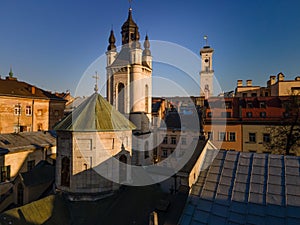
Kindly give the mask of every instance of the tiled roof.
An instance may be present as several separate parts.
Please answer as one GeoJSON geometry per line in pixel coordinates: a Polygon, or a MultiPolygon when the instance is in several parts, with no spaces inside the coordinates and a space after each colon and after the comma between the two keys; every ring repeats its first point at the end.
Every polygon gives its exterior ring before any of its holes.
{"type": "Polygon", "coordinates": [[[56,145],[56,136],[55,132],[51,131],[39,131],[37,132],[26,132],[16,133],[4,134],[0,134],[0,154],[2,150],[3,151],[7,153],[9,152],[13,152],[26,150],[39,149],[46,147],[51,147],[56,145]]]}
{"type": "MultiPolygon", "coordinates": [[[[300,218],[300,157],[266,154],[248,153],[244,153],[228,151],[219,151],[216,156],[208,167],[200,173],[198,180],[193,186],[188,200],[180,221],[179,225],[204,224],[299,224],[300,218]]],[[[209,150],[207,157],[216,152],[213,150],[209,150]]]]}
{"type": "Polygon", "coordinates": [[[57,100],[61,101],[65,101],[64,99],[57,96],[48,91],[39,88],[25,82],[19,81],[15,78],[9,78],[5,79],[0,79],[0,96],[24,97],[30,98],[47,99],[57,100]]]}
{"type": "Polygon", "coordinates": [[[127,130],[131,130],[136,129],[134,125],[111,105],[98,93],[95,93],[89,97],[75,109],[66,117],[59,123],[54,127],[55,130],[76,131],[104,131],[127,130]]]}

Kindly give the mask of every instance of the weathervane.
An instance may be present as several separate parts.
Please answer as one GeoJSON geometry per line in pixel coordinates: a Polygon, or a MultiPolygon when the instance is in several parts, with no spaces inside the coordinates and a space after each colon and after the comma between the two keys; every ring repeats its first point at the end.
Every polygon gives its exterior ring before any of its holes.
{"type": "Polygon", "coordinates": [[[206,46],[208,46],[208,37],[209,36],[205,35],[204,38],[206,46]]]}
{"type": "Polygon", "coordinates": [[[99,72],[95,71],[95,76],[93,76],[91,77],[95,79],[95,85],[94,90],[97,94],[98,90],[98,82],[99,78],[98,73],[99,72]]]}

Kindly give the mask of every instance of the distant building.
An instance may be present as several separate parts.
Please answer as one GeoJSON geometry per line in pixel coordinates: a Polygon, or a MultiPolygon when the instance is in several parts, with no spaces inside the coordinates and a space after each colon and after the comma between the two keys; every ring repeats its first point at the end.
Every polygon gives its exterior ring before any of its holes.
{"type": "Polygon", "coordinates": [[[265,87],[257,86],[253,86],[252,84],[252,80],[248,80],[246,81],[246,85],[243,85],[243,81],[242,80],[238,80],[237,82],[237,86],[235,90],[235,96],[238,97],[257,97],[278,96],[286,96],[294,94],[299,94],[300,92],[300,77],[298,76],[293,80],[285,80],[284,77],[285,77],[283,73],[279,73],[276,80],[276,76],[270,76],[270,78],[267,82],[267,86],[265,87]]]}
{"type": "MultiPolygon", "coordinates": [[[[290,96],[268,96],[266,97],[234,97],[230,98],[216,97],[211,98],[206,102],[205,119],[204,131],[213,144],[221,149],[248,152],[267,153],[271,152],[268,146],[272,139],[271,134],[271,130],[277,129],[283,126],[287,126],[289,121],[297,116],[288,107],[290,100],[290,96]]],[[[300,146],[293,150],[292,154],[300,155],[300,146]]],[[[299,119],[294,125],[299,126],[299,119]]]]}
{"type": "Polygon", "coordinates": [[[66,101],[52,93],[41,89],[35,86],[18,80],[13,75],[11,70],[10,73],[5,79],[0,79],[0,133],[13,133],[46,130],[51,130],[54,125],[63,118],[64,114],[65,103],[66,101]]]}

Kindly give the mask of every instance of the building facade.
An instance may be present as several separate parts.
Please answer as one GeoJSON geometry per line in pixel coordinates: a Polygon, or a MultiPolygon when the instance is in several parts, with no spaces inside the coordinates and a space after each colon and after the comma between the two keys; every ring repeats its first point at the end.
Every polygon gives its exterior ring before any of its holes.
{"type": "Polygon", "coordinates": [[[11,71],[10,75],[4,79],[0,79],[0,133],[24,132],[46,130],[51,130],[54,125],[64,117],[65,100],[47,91],[46,91],[27,83],[19,81],[14,77],[11,71]]]}

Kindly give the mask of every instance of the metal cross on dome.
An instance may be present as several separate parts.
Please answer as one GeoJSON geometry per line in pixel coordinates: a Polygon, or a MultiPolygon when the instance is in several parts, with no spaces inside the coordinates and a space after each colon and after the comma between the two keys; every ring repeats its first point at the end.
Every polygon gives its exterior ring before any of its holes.
{"type": "Polygon", "coordinates": [[[97,94],[98,90],[98,80],[100,79],[98,75],[98,72],[96,71],[94,76],[91,77],[95,79],[95,85],[94,90],[97,94]]]}

